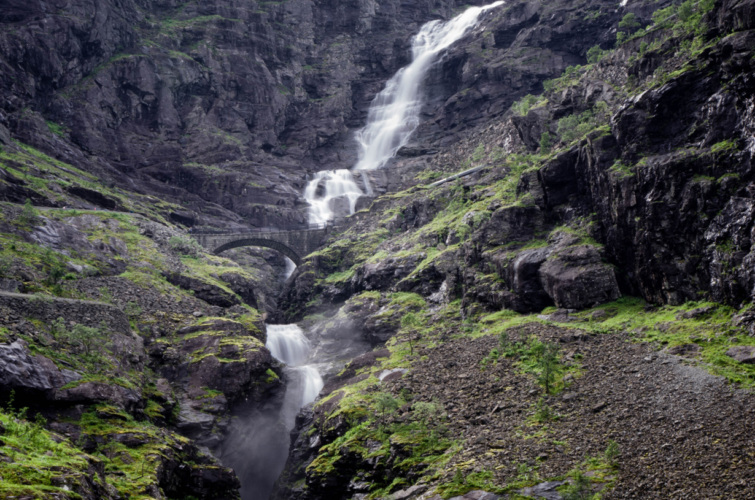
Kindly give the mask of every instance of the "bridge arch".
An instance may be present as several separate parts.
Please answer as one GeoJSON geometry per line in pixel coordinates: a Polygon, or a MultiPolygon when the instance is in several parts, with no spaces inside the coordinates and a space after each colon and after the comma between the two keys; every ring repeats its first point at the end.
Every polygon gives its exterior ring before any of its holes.
{"type": "Polygon", "coordinates": [[[212,251],[213,254],[218,255],[223,252],[230,249],[249,246],[255,246],[269,248],[277,251],[283,254],[294,262],[297,267],[301,265],[302,259],[298,254],[298,253],[285,244],[275,240],[256,237],[244,237],[223,244],[219,246],[212,251]]]}

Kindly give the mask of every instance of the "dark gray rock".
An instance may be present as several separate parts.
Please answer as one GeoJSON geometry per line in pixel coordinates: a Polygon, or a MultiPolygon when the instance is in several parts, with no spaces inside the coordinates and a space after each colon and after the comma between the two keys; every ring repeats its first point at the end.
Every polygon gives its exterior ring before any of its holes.
{"type": "Polygon", "coordinates": [[[52,392],[70,382],[81,379],[81,374],[68,370],[60,370],[50,359],[39,355],[32,357],[24,341],[18,340],[8,345],[0,345],[0,387],[4,391],[31,392],[38,391],[52,396],[52,392]]]}
{"type": "Polygon", "coordinates": [[[541,498],[547,500],[561,500],[563,496],[555,489],[558,487],[566,484],[566,481],[549,481],[530,487],[525,488],[519,491],[520,494],[528,497],[541,498]]]}
{"type": "Polygon", "coordinates": [[[542,266],[539,271],[542,287],[559,307],[571,309],[582,309],[617,299],[621,296],[613,267],[602,262],[596,249],[588,245],[579,245],[555,251],[542,266]]]}
{"type": "Polygon", "coordinates": [[[755,346],[734,346],[727,350],[726,355],[741,363],[750,364],[755,364],[755,346]]]}
{"type": "Polygon", "coordinates": [[[500,496],[492,493],[479,490],[474,490],[460,496],[452,497],[451,500],[497,500],[501,498],[500,496]]]}
{"type": "Polygon", "coordinates": [[[80,403],[89,404],[101,402],[105,402],[110,403],[127,410],[133,410],[136,405],[140,403],[142,398],[140,393],[135,390],[126,388],[118,385],[95,382],[84,382],[72,388],[66,389],[60,389],[55,392],[54,399],[57,401],[69,403],[80,403]]]}

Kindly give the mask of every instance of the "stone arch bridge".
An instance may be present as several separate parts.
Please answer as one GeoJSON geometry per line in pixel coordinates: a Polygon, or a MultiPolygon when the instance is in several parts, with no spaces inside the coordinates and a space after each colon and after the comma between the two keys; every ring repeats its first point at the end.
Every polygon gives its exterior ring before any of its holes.
{"type": "Polygon", "coordinates": [[[260,229],[241,232],[237,231],[195,231],[191,234],[205,249],[216,255],[233,248],[249,246],[256,246],[274,249],[291,259],[297,266],[301,264],[303,257],[311,253],[321,246],[324,241],[333,231],[338,226],[333,223],[327,223],[300,228],[286,229],[260,229]]]}

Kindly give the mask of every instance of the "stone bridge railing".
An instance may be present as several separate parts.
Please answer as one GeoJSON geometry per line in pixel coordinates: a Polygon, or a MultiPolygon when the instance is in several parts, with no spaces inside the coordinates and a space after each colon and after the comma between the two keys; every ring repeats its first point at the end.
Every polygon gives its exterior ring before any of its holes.
{"type": "Polygon", "coordinates": [[[275,228],[264,228],[247,231],[193,231],[192,236],[206,249],[212,253],[219,254],[229,249],[247,246],[257,246],[274,249],[282,253],[292,260],[297,266],[301,264],[303,257],[311,253],[321,246],[324,240],[341,224],[337,223],[317,224],[304,227],[287,229],[275,228]]]}

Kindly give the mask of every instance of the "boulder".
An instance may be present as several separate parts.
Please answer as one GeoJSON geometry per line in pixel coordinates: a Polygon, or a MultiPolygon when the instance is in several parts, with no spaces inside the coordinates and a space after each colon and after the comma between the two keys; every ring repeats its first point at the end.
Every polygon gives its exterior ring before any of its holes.
{"type": "Polygon", "coordinates": [[[617,299],[621,296],[613,267],[601,261],[600,256],[596,248],[590,245],[575,245],[553,253],[540,268],[539,272],[540,280],[545,291],[558,307],[569,309],[582,309],[617,299]]]}
{"type": "Polygon", "coordinates": [[[69,383],[80,379],[82,375],[70,370],[60,370],[50,359],[40,355],[32,356],[29,351],[25,342],[20,339],[10,344],[0,345],[0,390],[7,391],[14,390],[18,392],[38,391],[47,393],[51,396],[53,391],[69,383]]]}
{"type": "Polygon", "coordinates": [[[741,363],[748,364],[755,364],[755,346],[734,346],[727,350],[726,355],[741,363]]]}
{"type": "Polygon", "coordinates": [[[80,404],[78,403],[88,404],[106,402],[127,410],[132,410],[142,399],[141,394],[135,390],[126,388],[118,385],[95,382],[84,382],[72,388],[66,389],[60,389],[54,392],[54,400],[62,402],[80,404]]]}

